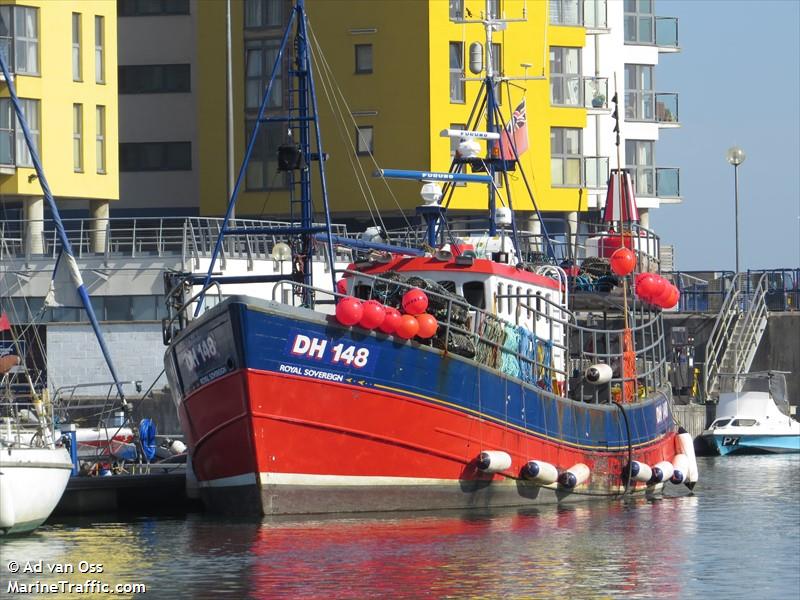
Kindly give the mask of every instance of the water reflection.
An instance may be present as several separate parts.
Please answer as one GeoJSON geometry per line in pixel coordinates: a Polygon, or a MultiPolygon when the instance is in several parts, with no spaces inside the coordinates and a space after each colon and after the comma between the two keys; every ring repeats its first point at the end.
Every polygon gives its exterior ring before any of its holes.
{"type": "MultiPolygon", "coordinates": [[[[34,535],[0,544],[3,562],[35,560],[76,564],[81,560],[104,564],[104,573],[96,578],[108,583],[146,583],[153,597],[200,598],[575,598],[798,597],[800,581],[796,567],[800,541],[800,460],[786,457],[701,458],[702,481],[690,496],[682,486],[667,490],[681,496],[581,505],[562,508],[435,514],[366,515],[345,518],[269,519],[259,522],[223,520],[199,514],[125,520],[118,517],[66,520],[48,525],[34,535]]],[[[20,580],[58,581],[63,575],[20,576],[20,580]]],[[[77,573],[66,578],[83,582],[88,576],[77,573]]]]}

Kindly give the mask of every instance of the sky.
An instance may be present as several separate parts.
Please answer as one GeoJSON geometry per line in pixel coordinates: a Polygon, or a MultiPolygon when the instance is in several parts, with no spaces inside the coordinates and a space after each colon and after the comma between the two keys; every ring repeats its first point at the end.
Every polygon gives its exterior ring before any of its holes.
{"type": "Polygon", "coordinates": [[[665,244],[674,244],[676,270],[733,270],[735,263],[735,216],[734,169],[725,159],[727,149],[736,144],[744,150],[747,158],[739,167],[739,241],[740,269],[800,268],[800,0],[656,0],[656,15],[678,17],[680,53],[661,54],[654,75],[656,92],[678,92],[681,129],[662,129],[654,154],[657,167],[680,167],[681,205],[665,205],[651,212],[650,224],[665,244]]]}

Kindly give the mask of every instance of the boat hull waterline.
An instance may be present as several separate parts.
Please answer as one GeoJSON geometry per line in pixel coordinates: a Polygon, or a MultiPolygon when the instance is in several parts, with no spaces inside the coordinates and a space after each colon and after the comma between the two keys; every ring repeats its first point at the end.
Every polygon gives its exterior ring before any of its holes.
{"type": "MultiPolygon", "coordinates": [[[[677,450],[668,397],[663,394],[625,407],[628,427],[618,406],[573,402],[463,358],[428,347],[343,327],[315,312],[238,296],[215,308],[184,331],[167,354],[167,365],[201,493],[210,508],[224,512],[278,514],[408,510],[529,505],[620,496],[627,490],[622,476],[629,458],[650,464],[672,460],[677,450]],[[529,459],[550,462],[562,471],[580,462],[590,467],[590,480],[572,490],[556,484],[543,486],[524,479],[520,474],[529,459]],[[512,466],[500,473],[485,473],[476,466],[479,453],[489,450],[505,451],[512,458],[512,466]]],[[[651,492],[658,486],[631,482],[628,492],[651,492]]]]}

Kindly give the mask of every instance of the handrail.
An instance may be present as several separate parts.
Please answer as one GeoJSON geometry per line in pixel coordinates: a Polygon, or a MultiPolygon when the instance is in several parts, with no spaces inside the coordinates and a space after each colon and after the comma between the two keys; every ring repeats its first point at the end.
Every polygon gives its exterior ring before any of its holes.
{"type": "Polygon", "coordinates": [[[704,398],[707,402],[719,382],[719,374],[720,360],[728,344],[732,330],[732,323],[739,317],[739,305],[738,301],[740,294],[738,278],[734,277],[733,283],[728,291],[718,314],[706,345],[705,356],[704,380],[703,384],[704,392],[704,398]]]}
{"type": "MultiPolygon", "coordinates": [[[[753,291],[752,296],[747,299],[748,308],[744,315],[744,319],[737,338],[735,341],[736,349],[734,368],[734,373],[741,373],[747,370],[752,359],[753,346],[759,342],[756,338],[760,326],[763,320],[767,315],[766,295],[767,289],[767,274],[765,273],[760,278],[753,291]]],[[[740,392],[742,383],[737,382],[736,386],[740,392]]]]}

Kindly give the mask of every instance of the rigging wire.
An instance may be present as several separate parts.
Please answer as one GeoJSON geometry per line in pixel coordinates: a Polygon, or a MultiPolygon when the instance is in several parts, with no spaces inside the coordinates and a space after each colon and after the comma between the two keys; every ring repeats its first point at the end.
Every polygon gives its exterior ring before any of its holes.
{"type": "MultiPolygon", "coordinates": [[[[312,53],[312,57],[319,60],[321,64],[327,72],[331,88],[344,106],[352,124],[358,129],[358,125],[352,115],[352,111],[340,86],[336,81],[333,71],[328,62],[310,23],[308,27],[312,42],[316,51],[312,53]]],[[[411,228],[411,224],[398,200],[385,177],[381,178],[392,200],[398,209],[407,227],[411,228]]],[[[368,178],[363,172],[360,161],[356,161],[360,171],[364,177],[365,184],[370,195],[382,225],[383,223],[380,214],[378,205],[371,188],[367,182],[368,178]]],[[[372,152],[369,150],[368,155],[376,169],[380,168],[372,152]]],[[[337,99],[336,105],[340,116],[342,116],[342,112],[337,99]]],[[[347,136],[349,143],[355,154],[355,149],[349,136],[347,136]]]]}

